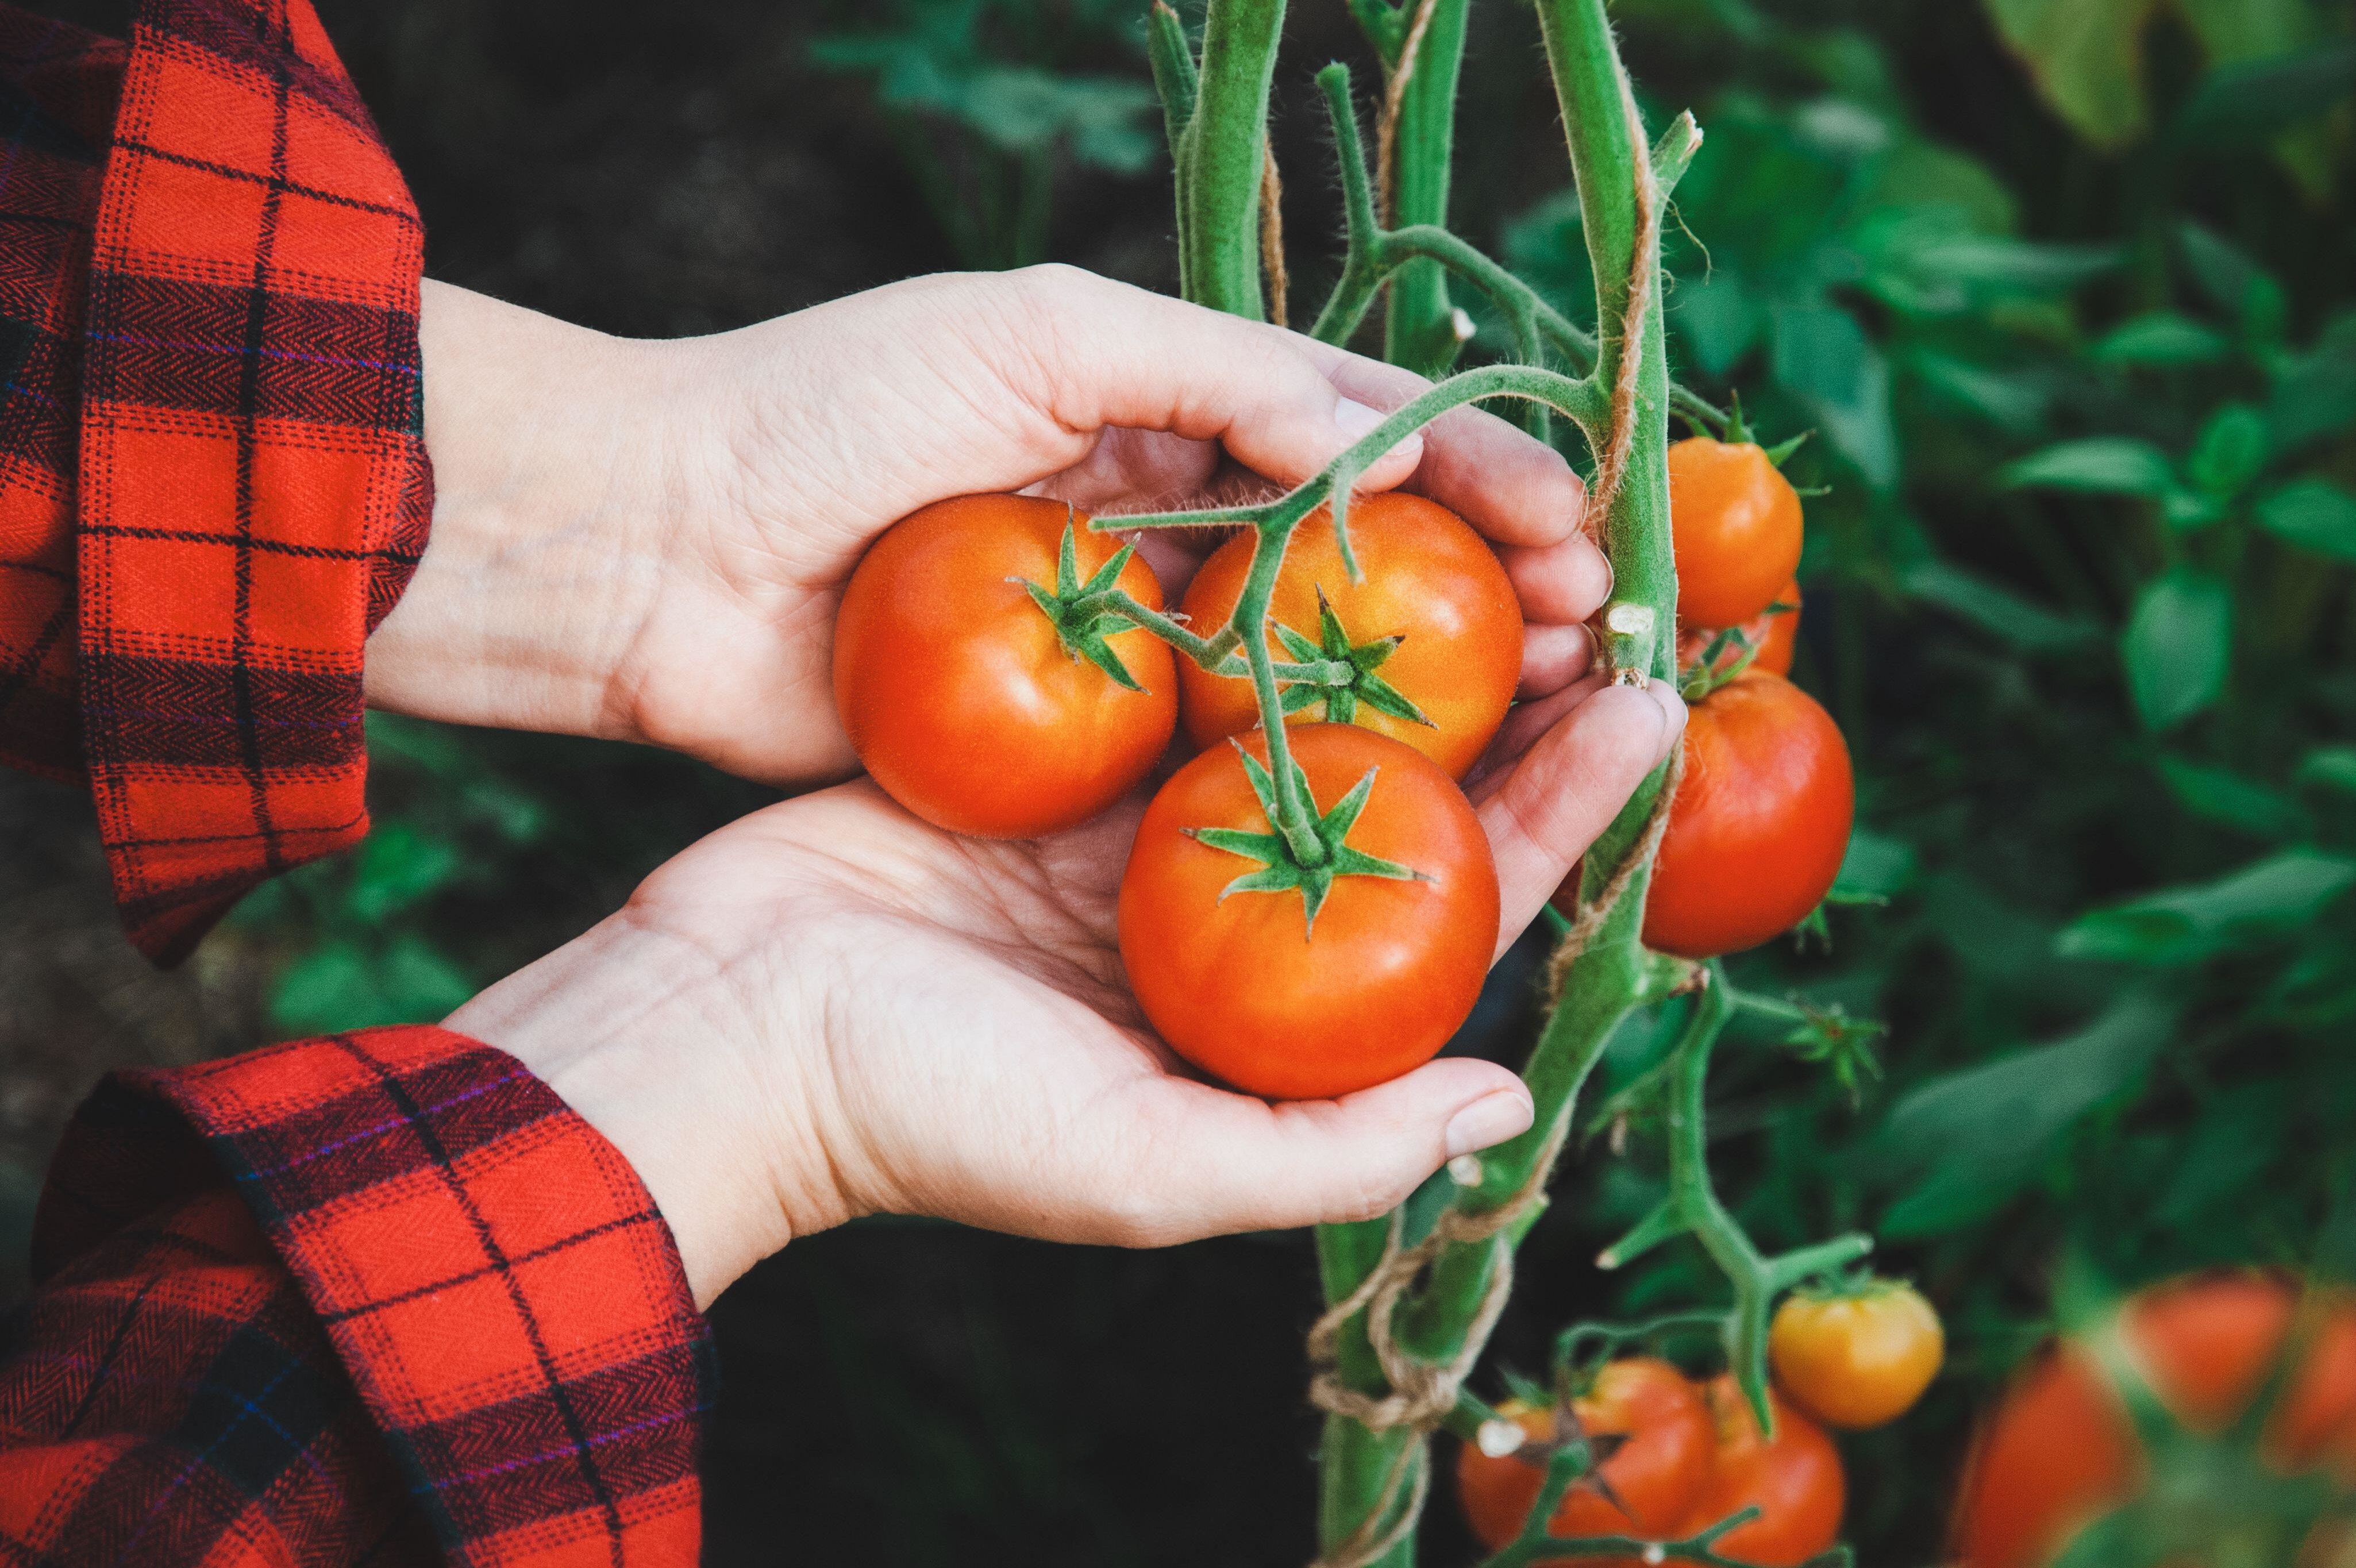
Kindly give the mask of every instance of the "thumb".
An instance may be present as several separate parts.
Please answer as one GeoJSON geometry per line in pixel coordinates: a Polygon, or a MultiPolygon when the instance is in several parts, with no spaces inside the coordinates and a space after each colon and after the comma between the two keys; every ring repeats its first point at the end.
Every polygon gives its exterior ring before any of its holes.
{"type": "MultiPolygon", "coordinates": [[[[1050,264],[1004,275],[999,284],[1009,293],[1001,342],[994,332],[983,339],[983,351],[1016,396],[1067,431],[1092,432],[1107,426],[1167,432],[1190,439],[1219,442],[1237,462],[1287,485],[1306,480],[1380,422],[1384,412],[1344,395],[1301,339],[1281,329],[1172,299],[1067,266],[1050,264]]],[[[1407,480],[1422,459],[1422,439],[1408,436],[1356,480],[1357,489],[1387,489],[1407,480]]]]}
{"type": "Polygon", "coordinates": [[[1446,1160],[1514,1137],[1532,1125],[1533,1108],[1528,1088],[1508,1069],[1476,1058],[1438,1060],[1388,1083],[1333,1100],[1269,1103],[1183,1079],[1156,1078],[1137,1110],[1145,1125],[1122,1142],[1130,1168],[1114,1178],[1122,1189],[1140,1195],[1113,1241],[1129,1245],[1161,1245],[1230,1232],[1285,1229],[1373,1218],[1395,1207],[1446,1160]]]}

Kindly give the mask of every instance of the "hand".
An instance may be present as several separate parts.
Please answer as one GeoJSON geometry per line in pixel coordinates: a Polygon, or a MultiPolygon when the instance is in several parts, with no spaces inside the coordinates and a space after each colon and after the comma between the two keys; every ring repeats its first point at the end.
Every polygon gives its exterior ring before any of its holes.
{"type": "MultiPolygon", "coordinates": [[[[1080,1243],[1154,1246],[1221,1232],[1366,1218],[1390,1209],[1446,1158],[1506,1139],[1530,1125],[1530,1096],[1512,1072],[1478,1059],[1440,1059],[1389,1083],[1332,1101],[1271,1104],[1192,1079],[1136,1014],[1115,944],[1114,900],[1144,795],[1069,834],[1020,844],[960,838],[917,821],[864,779],[760,811],[697,844],[653,874],[618,914],[460,1009],[448,1025],[514,1053],[622,1149],[672,1226],[700,1306],[789,1239],[877,1211],[927,1214],[1019,1234],[1080,1243]]],[[[1642,691],[1586,679],[1516,711],[1472,791],[1500,870],[1504,945],[1528,924],[1572,862],[1681,733],[1685,709],[1665,684],[1642,691]]]]}
{"type": "MultiPolygon", "coordinates": [[[[855,767],[830,699],[831,626],[840,591],[873,538],[917,507],[958,494],[1033,487],[1104,514],[1191,504],[1219,482],[1222,453],[1279,485],[1299,483],[1425,384],[1420,378],[1288,334],[1056,266],[1014,273],[915,279],[717,337],[669,342],[618,341],[432,282],[423,298],[425,428],[437,485],[433,538],[411,587],[368,645],[367,694],[374,705],[438,719],[657,742],[763,781],[795,786],[847,776],[855,767]]],[[[1523,696],[1558,692],[1589,666],[1585,622],[1609,592],[1609,567],[1577,528],[1581,490],[1561,457],[1492,415],[1463,409],[1430,427],[1366,475],[1365,489],[1406,485],[1451,507],[1499,546],[1528,620],[1523,696]]],[[[1173,598],[1189,571],[1162,536],[1145,547],[1173,598]]]]}

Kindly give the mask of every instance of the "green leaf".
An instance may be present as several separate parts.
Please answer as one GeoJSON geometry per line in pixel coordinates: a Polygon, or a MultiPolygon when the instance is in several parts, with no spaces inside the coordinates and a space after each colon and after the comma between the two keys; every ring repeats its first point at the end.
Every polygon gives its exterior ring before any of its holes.
{"type": "Polygon", "coordinates": [[[2175,1026],[2174,1010],[2156,997],[2135,991],[2123,997],[2083,1031],[2051,1044],[2015,1052],[1930,1080],[1895,1104],[1873,1144],[1886,1161],[1927,1171],[1886,1210],[1875,1229],[1886,1241],[1910,1240],[1949,1233],[1990,1216],[2029,1187],[2059,1141],[2079,1121],[2101,1106],[2132,1097],[2175,1026]]]}
{"type": "Polygon", "coordinates": [[[2296,776],[2301,783],[2356,795],[2356,746],[2340,744],[2319,746],[2309,752],[2298,766],[2296,776]]]}
{"type": "Polygon", "coordinates": [[[2302,847],[2286,850],[2212,881],[2169,889],[2087,913],[2065,927],[2057,939],[2057,951],[2064,957],[2153,965],[2192,964],[2251,942],[2302,927],[2356,882],[2356,859],[2302,847]]]}
{"type": "Polygon", "coordinates": [[[2280,339],[2287,315],[2287,300],[2281,284],[2236,247],[2202,226],[2187,221],[2178,229],[2179,250],[2194,282],[2218,307],[2234,315],[2250,336],[2268,342],[2280,339]]]}
{"type": "Polygon", "coordinates": [[[2186,468],[2190,482],[2214,496],[2233,496],[2257,476],[2268,460],[2269,434],[2264,414],[2247,403],[2233,402],[2220,407],[2203,426],[2188,458],[2186,468]]]}
{"type": "Polygon", "coordinates": [[[2158,311],[2134,317],[2113,329],[2089,349],[2090,357],[2100,363],[2120,366],[2179,367],[2214,364],[2227,357],[2231,348],[2224,336],[2188,316],[2171,311],[2158,311]]]}
{"type": "Polygon", "coordinates": [[[2308,829],[2307,814],[2291,796],[2231,771],[2164,754],[2158,763],[2173,795],[2188,811],[2217,825],[2263,837],[2284,838],[2299,836],[2308,829]]]}
{"type": "Polygon", "coordinates": [[[2010,488],[2040,487],[2094,493],[2161,496],[2176,484],[2173,467],[2165,454],[2149,443],[2126,438],[2101,437],[2061,443],[2018,459],[1999,470],[1997,483],[2010,488]]]}
{"type": "Polygon", "coordinates": [[[1722,377],[1731,370],[1757,343],[1768,315],[1763,305],[1732,272],[1716,272],[1707,278],[1678,279],[1670,296],[1669,320],[1699,371],[1709,377],[1722,377]]]}
{"type": "Polygon", "coordinates": [[[2018,436],[2032,433],[2045,418],[2052,398],[2052,377],[2040,370],[2016,371],[1980,365],[1927,349],[1917,349],[1903,363],[1917,381],[1977,415],[2003,432],[2018,436]]]}
{"type": "MultiPolygon", "coordinates": [[[[2170,142],[2193,155],[2236,155],[2269,141],[2300,121],[2323,112],[2356,89],[2356,45],[2343,43],[2220,65],[2204,75],[2179,109],[2168,127],[2170,142]]],[[[2247,9],[2250,0],[2231,0],[2231,9],[2247,9]]]]}
{"type": "Polygon", "coordinates": [[[2002,584],[1943,560],[1924,560],[1901,570],[1899,585],[1914,597],[1945,610],[2026,653],[2058,653],[2081,648],[2100,639],[2102,633],[2091,621],[2057,613],[2029,601],[2002,584]]]}
{"type": "Polygon", "coordinates": [[[1771,361],[1775,380],[1807,404],[1828,438],[1876,489],[1886,489],[1896,482],[1899,467],[1897,440],[1891,421],[1888,365],[1853,315],[1822,301],[1781,307],[1775,314],[1771,361]]]}
{"type": "Polygon", "coordinates": [[[1986,6],[2002,38],[2022,59],[2043,97],[2068,123],[2090,143],[2107,149],[2121,148],[2143,132],[2147,122],[2146,98],[2141,75],[2141,35],[2158,0],[1986,0],[1986,6]]]}
{"type": "Polygon", "coordinates": [[[1854,827],[1832,891],[1854,899],[1886,900],[1905,891],[1914,882],[1919,871],[1919,859],[1913,848],[1899,838],[1860,826],[1854,827]]]}
{"type": "Polygon", "coordinates": [[[303,1034],[330,1033],[389,1024],[423,1022],[443,1018],[474,996],[474,983],[456,964],[420,937],[406,934],[386,946],[371,942],[366,948],[347,943],[329,944],[306,955],[280,975],[270,999],[273,1021],[284,1029],[303,1034]]]}
{"type": "Polygon", "coordinates": [[[398,912],[414,906],[461,879],[466,869],[464,858],[456,845],[423,835],[407,822],[383,821],[362,845],[353,862],[354,877],[345,901],[351,917],[363,923],[373,924],[398,912]]]}
{"type": "Polygon", "coordinates": [[[2258,525],[2287,543],[2342,560],[2356,562],[2356,496],[2321,477],[2295,480],[2262,497],[2253,513],[2258,525]]]}
{"type": "Polygon", "coordinates": [[[2179,567],[2145,585],[2121,638],[2121,653],[2132,699],[2145,727],[2157,732],[2170,729],[2209,708],[2222,693],[2230,668],[2234,609],[2230,590],[2222,581],[2196,568],[2179,567]]]}

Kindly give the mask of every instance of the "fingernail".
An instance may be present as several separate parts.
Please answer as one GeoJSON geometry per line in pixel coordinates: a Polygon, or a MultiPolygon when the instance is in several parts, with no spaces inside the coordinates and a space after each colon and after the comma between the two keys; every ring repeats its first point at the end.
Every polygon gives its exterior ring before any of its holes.
{"type": "Polygon", "coordinates": [[[1447,1156],[1451,1158],[1483,1150],[1528,1130],[1534,1119],[1534,1104],[1526,1091],[1498,1089],[1464,1106],[1449,1121],[1444,1134],[1447,1156]]]}
{"type": "Polygon", "coordinates": [[[1347,398],[1341,398],[1336,402],[1333,413],[1334,423],[1352,441],[1364,435],[1379,424],[1386,416],[1383,411],[1347,398]]]}

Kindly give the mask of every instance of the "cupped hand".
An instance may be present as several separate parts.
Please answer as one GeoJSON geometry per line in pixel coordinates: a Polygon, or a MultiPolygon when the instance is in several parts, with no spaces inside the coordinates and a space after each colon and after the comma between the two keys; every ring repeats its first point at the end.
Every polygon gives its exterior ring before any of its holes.
{"type": "MultiPolygon", "coordinates": [[[[1186,506],[1244,483],[1269,488],[1302,481],[1425,384],[1420,378],[1323,345],[1060,266],[1012,273],[922,278],[850,297],[738,332],[669,343],[616,340],[447,286],[427,283],[423,315],[426,440],[437,483],[433,538],[409,590],[369,642],[366,670],[370,702],[430,718],[659,742],[763,781],[797,786],[847,776],[855,765],[830,699],[831,625],[841,588],[873,537],[918,507],[958,494],[1034,488],[1104,514],[1186,506]]],[[[1362,488],[1410,487],[1453,508],[1499,546],[1528,621],[1523,696],[1559,692],[1589,666],[1585,623],[1609,593],[1610,570],[1579,528],[1580,483],[1559,455],[1495,417],[1468,408],[1439,421],[1366,475],[1362,488]]],[[[1173,598],[1191,566],[1159,538],[1147,549],[1173,598]]]]}
{"type": "MultiPolygon", "coordinates": [[[[1271,1104],[1195,1079],[1145,1027],[1126,987],[1115,939],[1116,893],[1144,795],[1063,836],[1028,842],[970,840],[924,825],[863,779],[762,810],[697,844],[649,877],[626,908],[575,942],[485,993],[448,1022],[518,1056],[622,1149],[672,1225],[700,1304],[787,1241],[869,1212],[917,1213],[1055,1241],[1137,1245],[1367,1217],[1390,1208],[1446,1158],[1510,1137],[1530,1124],[1530,1098],[1513,1072],[1478,1059],[1446,1059],[1340,1100],[1271,1104]]],[[[1500,738],[1472,792],[1497,859],[1505,943],[1526,926],[1575,859],[1676,741],[1685,709],[1665,685],[1641,690],[1586,679],[1524,709],[1500,738]]]]}

